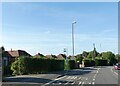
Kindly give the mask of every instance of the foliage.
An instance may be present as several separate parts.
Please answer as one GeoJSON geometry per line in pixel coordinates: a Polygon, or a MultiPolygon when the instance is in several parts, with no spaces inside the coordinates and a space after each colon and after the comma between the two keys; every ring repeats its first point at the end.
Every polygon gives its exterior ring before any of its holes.
{"type": "Polygon", "coordinates": [[[4,66],[4,70],[3,68],[4,72],[4,75],[7,76],[12,75],[12,70],[10,69],[11,65],[10,63],[8,66],[4,66]]]}
{"type": "Polygon", "coordinates": [[[69,60],[68,63],[69,69],[75,69],[75,65],[76,67],[75,63],[76,64],[75,61],[76,60],[69,60]]]}
{"type": "Polygon", "coordinates": [[[80,61],[79,62],[81,65],[82,63],[83,58],[80,54],[76,56],[76,61],[80,61]]]}
{"type": "Polygon", "coordinates": [[[55,71],[64,70],[64,60],[49,59],[37,58],[31,58],[19,57],[16,61],[12,63],[11,69],[12,69],[14,75],[18,75],[29,74],[38,73],[51,71],[55,71]]]}
{"type": "Polygon", "coordinates": [[[83,51],[82,56],[83,57],[87,57],[89,53],[85,51],[83,51]]]}
{"type": "Polygon", "coordinates": [[[95,65],[98,66],[107,66],[108,64],[107,60],[100,59],[96,58],[98,59],[95,59],[95,65]]]}
{"type": "Polygon", "coordinates": [[[111,65],[117,64],[116,63],[117,61],[114,54],[112,52],[108,51],[109,52],[103,52],[102,54],[102,58],[108,60],[108,64],[111,65]]]}
{"type": "Polygon", "coordinates": [[[120,54],[116,54],[115,57],[118,63],[120,63],[120,54]]]}
{"type": "Polygon", "coordinates": [[[95,66],[95,61],[91,59],[83,59],[83,60],[85,67],[95,66]]]}

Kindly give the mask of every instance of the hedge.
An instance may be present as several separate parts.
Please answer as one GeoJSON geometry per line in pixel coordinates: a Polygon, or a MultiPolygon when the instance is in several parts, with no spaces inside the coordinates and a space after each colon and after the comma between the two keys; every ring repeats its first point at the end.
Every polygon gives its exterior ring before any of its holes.
{"type": "Polygon", "coordinates": [[[95,66],[95,61],[90,59],[85,59],[83,60],[84,62],[84,66],[87,67],[95,66]]]}
{"type": "Polygon", "coordinates": [[[49,59],[35,58],[27,58],[21,57],[19,58],[14,62],[12,63],[11,70],[12,70],[14,75],[30,74],[37,73],[46,72],[53,71],[57,71],[64,70],[64,60],[49,59]]]}
{"type": "Polygon", "coordinates": [[[75,60],[69,60],[68,63],[69,69],[75,69],[76,65],[75,60]]]}
{"type": "Polygon", "coordinates": [[[96,66],[107,66],[108,65],[108,61],[103,59],[95,59],[96,66]]]}

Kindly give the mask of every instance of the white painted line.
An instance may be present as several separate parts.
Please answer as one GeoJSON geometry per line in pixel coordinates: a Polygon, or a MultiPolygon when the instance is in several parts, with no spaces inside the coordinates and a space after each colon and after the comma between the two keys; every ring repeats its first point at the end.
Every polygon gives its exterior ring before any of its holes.
{"type": "Polygon", "coordinates": [[[96,82],[92,82],[93,86],[95,83],[96,82]]]}
{"type": "Polygon", "coordinates": [[[66,85],[70,82],[68,82],[63,85],[66,85]]]}
{"type": "Polygon", "coordinates": [[[63,83],[59,83],[59,85],[61,84],[63,83]]]}
{"type": "Polygon", "coordinates": [[[78,77],[76,76],[74,79],[76,79],[78,77]]]}
{"type": "Polygon", "coordinates": [[[67,79],[70,79],[70,76],[68,76],[67,79]]]}
{"type": "Polygon", "coordinates": [[[95,81],[95,78],[92,80],[95,81]]]}
{"type": "Polygon", "coordinates": [[[76,83],[74,82],[70,84],[72,84],[72,85],[76,83]]]}
{"type": "Polygon", "coordinates": [[[85,83],[86,82],[81,83],[84,85],[85,83]]]}
{"type": "Polygon", "coordinates": [[[79,85],[82,83],[80,80],[79,85]]]}
{"type": "Polygon", "coordinates": [[[88,78],[85,79],[88,80],[88,78]]]}
{"type": "Polygon", "coordinates": [[[118,73],[114,72],[113,69],[114,68],[111,68],[111,72],[112,72],[118,76],[118,73]]]}
{"type": "Polygon", "coordinates": [[[81,79],[81,78],[82,77],[78,78],[81,79]]]}
{"type": "Polygon", "coordinates": [[[91,84],[91,82],[88,83],[91,84]]]}
{"type": "Polygon", "coordinates": [[[45,86],[52,83],[55,84],[52,82],[54,82],[61,79],[67,77],[65,76],[58,78],[45,84],[44,84],[40,86],[45,86]]]}

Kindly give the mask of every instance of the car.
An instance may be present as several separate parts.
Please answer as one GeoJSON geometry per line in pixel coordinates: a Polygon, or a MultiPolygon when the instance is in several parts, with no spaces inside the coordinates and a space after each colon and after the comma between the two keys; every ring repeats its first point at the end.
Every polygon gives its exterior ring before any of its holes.
{"type": "Polygon", "coordinates": [[[120,64],[117,64],[113,67],[117,70],[119,70],[120,68],[120,64]]]}

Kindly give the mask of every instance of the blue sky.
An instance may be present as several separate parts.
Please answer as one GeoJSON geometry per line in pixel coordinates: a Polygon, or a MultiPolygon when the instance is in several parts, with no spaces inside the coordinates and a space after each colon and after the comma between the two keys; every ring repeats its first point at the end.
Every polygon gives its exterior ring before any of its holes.
{"type": "Polygon", "coordinates": [[[46,55],[47,54],[56,54],[63,53],[63,49],[66,48],[68,49],[68,54],[72,56],[72,50],[71,29],[71,24],[74,20],[75,21],[77,22],[74,27],[75,39],[75,54],[83,53],[81,52],[84,51],[89,51],[93,50],[93,43],[97,44],[96,45],[97,52],[110,51],[117,53],[118,51],[118,9],[117,2],[102,2],[104,3],[96,2],[75,2],[77,3],[69,2],[65,2],[61,3],[57,2],[54,3],[50,2],[46,3],[38,2],[27,2],[19,3],[11,2],[9,3],[3,3],[2,6],[2,45],[6,48],[4,49],[9,50],[11,49],[16,50],[20,49],[25,50],[31,54],[34,55],[39,52],[46,55]]]}

